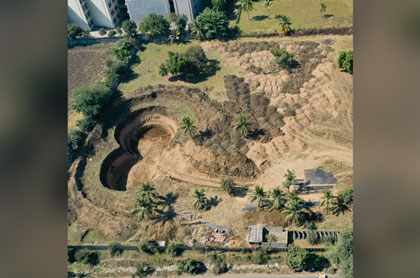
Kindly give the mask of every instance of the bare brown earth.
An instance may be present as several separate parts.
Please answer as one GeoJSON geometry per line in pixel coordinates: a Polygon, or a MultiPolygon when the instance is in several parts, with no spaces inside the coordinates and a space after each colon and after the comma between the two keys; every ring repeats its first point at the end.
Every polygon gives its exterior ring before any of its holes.
{"type": "Polygon", "coordinates": [[[299,179],[303,177],[303,169],[321,167],[334,173],[339,180],[338,189],[352,186],[352,75],[340,72],[330,57],[334,49],[321,43],[298,41],[243,42],[214,42],[201,43],[204,49],[217,50],[223,58],[245,73],[246,79],[229,76],[225,77],[227,102],[216,102],[199,90],[180,86],[158,86],[144,88],[115,101],[89,136],[81,158],[74,162],[70,170],[69,191],[69,225],[76,221],[85,227],[99,230],[109,239],[128,240],[135,241],[145,235],[158,239],[182,238],[184,234],[190,233],[197,238],[206,233],[206,229],[180,227],[176,219],[140,222],[129,214],[133,208],[137,186],[148,180],[152,180],[161,196],[171,192],[179,195],[174,205],[175,213],[191,209],[191,194],[195,187],[205,188],[208,196],[222,198],[220,202],[208,211],[198,212],[202,220],[232,228],[235,232],[229,239],[234,247],[246,244],[246,228],[248,224],[283,225],[283,218],[280,212],[260,212],[244,213],[239,210],[250,203],[247,196],[231,197],[219,190],[221,177],[232,176],[238,185],[247,188],[260,183],[266,191],[281,184],[286,169],[294,169],[299,179]],[[267,52],[274,47],[284,48],[293,53],[301,66],[289,72],[272,67],[273,56],[267,52]],[[190,116],[203,135],[193,140],[183,136],[178,124],[183,116],[190,116]],[[242,138],[233,129],[234,120],[239,113],[245,113],[253,131],[247,139],[242,138]]]}

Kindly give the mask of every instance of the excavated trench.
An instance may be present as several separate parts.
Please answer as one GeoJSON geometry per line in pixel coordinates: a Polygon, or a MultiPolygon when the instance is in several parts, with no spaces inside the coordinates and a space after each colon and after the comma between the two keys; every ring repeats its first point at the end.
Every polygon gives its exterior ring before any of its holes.
{"type": "Polygon", "coordinates": [[[158,107],[154,107],[137,111],[131,115],[129,120],[117,126],[115,133],[115,138],[121,147],[111,152],[103,161],[100,173],[100,178],[103,185],[107,188],[120,191],[124,191],[150,179],[153,167],[156,163],[157,159],[165,150],[169,145],[177,129],[177,125],[175,121],[168,116],[164,108],[158,107]]]}

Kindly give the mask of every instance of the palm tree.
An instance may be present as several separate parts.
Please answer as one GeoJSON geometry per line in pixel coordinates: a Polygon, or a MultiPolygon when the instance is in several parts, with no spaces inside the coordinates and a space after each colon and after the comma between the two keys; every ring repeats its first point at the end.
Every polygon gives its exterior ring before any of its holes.
{"type": "Polygon", "coordinates": [[[336,195],[332,202],[333,206],[333,211],[334,215],[338,216],[340,213],[345,214],[346,211],[351,209],[347,206],[346,201],[342,195],[338,195],[337,197],[336,195]]]}
{"type": "Polygon", "coordinates": [[[143,184],[142,185],[139,192],[139,197],[140,197],[145,200],[149,201],[153,203],[153,197],[154,199],[157,195],[158,194],[154,191],[156,190],[154,185],[150,182],[147,182],[143,184]]]}
{"type": "Polygon", "coordinates": [[[184,136],[185,134],[186,136],[187,132],[192,139],[198,133],[197,130],[198,130],[196,126],[195,126],[193,122],[190,118],[191,117],[185,117],[181,120],[183,121],[179,124],[181,124],[181,129],[183,130],[184,136]]]}
{"type": "Polygon", "coordinates": [[[237,121],[234,127],[234,129],[239,131],[242,136],[245,137],[248,135],[249,131],[249,125],[244,114],[239,114],[236,120],[237,121]]]}
{"type": "Polygon", "coordinates": [[[293,191],[289,193],[287,197],[287,200],[291,200],[302,201],[300,197],[298,195],[296,191],[293,191]]]}
{"type": "Polygon", "coordinates": [[[290,186],[296,184],[296,180],[295,179],[296,177],[294,171],[292,171],[288,169],[287,170],[287,171],[284,176],[286,179],[286,181],[282,184],[289,189],[290,186]]]}
{"type": "Polygon", "coordinates": [[[192,197],[194,198],[193,205],[195,208],[201,210],[207,208],[209,201],[205,195],[205,193],[204,189],[198,190],[199,189],[195,189],[195,190],[192,197]]]}
{"type": "Polygon", "coordinates": [[[322,13],[326,13],[327,6],[323,3],[321,1],[320,6],[320,12],[322,13]]]}
{"type": "Polygon", "coordinates": [[[269,13],[270,9],[272,6],[272,0],[265,0],[264,4],[268,11],[268,19],[269,17],[269,13]]]}
{"type": "Polygon", "coordinates": [[[195,39],[202,40],[205,38],[203,31],[203,29],[198,21],[194,21],[191,27],[191,33],[195,35],[195,39]]]}
{"type": "Polygon", "coordinates": [[[136,202],[136,207],[132,212],[133,216],[135,214],[140,214],[139,218],[141,221],[145,219],[146,218],[150,218],[153,214],[154,210],[153,209],[153,204],[150,200],[142,198],[141,196],[138,196],[136,202]]]}
{"type": "Polygon", "coordinates": [[[240,0],[241,5],[243,10],[247,11],[248,15],[248,19],[250,22],[250,19],[249,12],[253,10],[253,4],[252,0],[240,0]]]}
{"type": "Polygon", "coordinates": [[[290,33],[292,30],[291,26],[292,24],[289,17],[288,17],[284,15],[279,18],[280,22],[279,24],[280,24],[282,32],[286,35],[290,33]]]}
{"type": "Polygon", "coordinates": [[[320,204],[320,206],[326,206],[327,216],[328,214],[329,210],[332,203],[333,203],[333,199],[335,198],[331,191],[332,190],[325,190],[324,195],[321,197],[322,201],[320,204]]]}
{"type": "Polygon", "coordinates": [[[304,208],[302,202],[298,200],[292,199],[291,199],[285,204],[285,208],[282,213],[286,215],[285,221],[291,223],[295,223],[297,224],[301,218],[301,216],[304,212],[304,208]]]}
{"type": "Polygon", "coordinates": [[[279,188],[281,187],[276,187],[270,193],[272,199],[270,203],[271,207],[274,209],[279,210],[284,207],[285,202],[286,204],[285,193],[279,188]]]}
{"type": "Polygon", "coordinates": [[[250,193],[251,195],[251,199],[250,197],[251,202],[257,201],[257,207],[262,207],[264,203],[266,195],[266,194],[263,189],[263,188],[258,185],[256,185],[255,188],[255,190],[251,190],[250,193]]]}

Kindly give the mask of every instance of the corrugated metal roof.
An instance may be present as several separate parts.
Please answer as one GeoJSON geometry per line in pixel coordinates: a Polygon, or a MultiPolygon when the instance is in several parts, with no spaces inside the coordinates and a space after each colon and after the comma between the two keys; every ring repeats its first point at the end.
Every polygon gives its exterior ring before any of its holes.
{"type": "Polygon", "coordinates": [[[263,241],[263,226],[249,226],[248,231],[249,229],[249,235],[248,242],[259,243],[263,241]]]}

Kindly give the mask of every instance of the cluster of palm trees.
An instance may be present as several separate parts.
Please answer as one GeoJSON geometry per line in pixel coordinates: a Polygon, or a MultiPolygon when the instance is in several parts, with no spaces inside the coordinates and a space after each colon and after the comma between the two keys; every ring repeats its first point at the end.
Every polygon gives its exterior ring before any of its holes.
{"type": "Polygon", "coordinates": [[[170,192],[164,196],[160,196],[156,193],[156,189],[152,182],[147,182],[142,184],[138,193],[136,200],[136,206],[132,213],[133,215],[138,213],[140,221],[147,220],[154,218],[164,220],[173,216],[174,216],[172,205],[178,197],[178,195],[170,192]],[[167,208],[167,212],[163,211],[167,208]],[[159,214],[161,217],[159,218],[159,214]]]}
{"type": "Polygon", "coordinates": [[[327,216],[328,215],[330,210],[332,210],[334,215],[338,215],[337,216],[341,213],[343,214],[347,211],[351,210],[353,205],[353,189],[345,189],[337,195],[338,196],[333,195],[331,190],[325,190],[323,195],[321,198],[322,202],[321,200],[320,206],[325,207],[326,211],[327,216]]]}
{"type": "Polygon", "coordinates": [[[305,208],[303,200],[299,197],[295,191],[288,193],[285,192],[279,187],[274,188],[271,192],[265,192],[262,186],[256,185],[254,190],[250,190],[250,200],[257,203],[257,207],[262,208],[269,210],[282,210],[282,213],[286,216],[285,220],[289,223],[297,224],[301,221],[302,217],[305,212],[305,208]]]}

